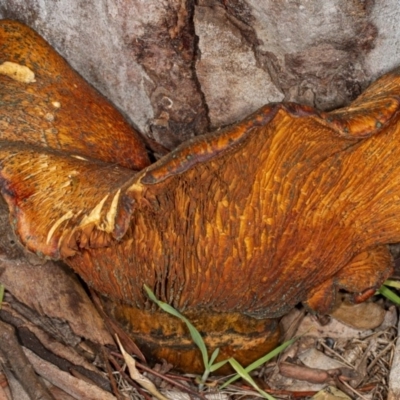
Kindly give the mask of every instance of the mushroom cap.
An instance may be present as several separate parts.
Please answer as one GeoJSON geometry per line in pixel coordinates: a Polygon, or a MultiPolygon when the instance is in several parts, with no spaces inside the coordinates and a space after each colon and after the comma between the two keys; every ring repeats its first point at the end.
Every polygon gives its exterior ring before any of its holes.
{"type": "Polygon", "coordinates": [[[59,150],[73,154],[102,160],[106,162],[118,164],[131,169],[140,170],[150,163],[140,134],[131,127],[114,107],[97,91],[72,69],[64,59],[42,38],[33,30],[21,23],[9,20],[0,20],[0,93],[1,103],[0,126],[0,140],[19,141],[59,150]]]}
{"type": "Polygon", "coordinates": [[[384,245],[400,240],[396,214],[400,202],[398,186],[398,146],[393,146],[399,136],[397,87],[391,82],[400,78],[394,73],[383,78],[348,108],[328,114],[294,104],[276,104],[266,106],[245,120],[231,127],[190,140],[157,162],[139,172],[95,160],[82,159],[50,149],[41,149],[29,144],[2,142],[0,149],[2,192],[9,205],[15,230],[27,248],[53,258],[62,258],[99,292],[123,303],[145,308],[148,301],[143,292],[144,283],[153,288],[157,296],[180,310],[208,310],[214,312],[237,312],[258,318],[267,318],[281,316],[300,301],[307,302],[314,310],[326,312],[334,306],[336,289],[348,287],[357,294],[380,285],[391,270],[391,260],[384,245]],[[375,260],[370,254],[385,254],[385,262],[378,266],[373,261],[367,273],[350,261],[365,251],[365,260],[375,260]]]}

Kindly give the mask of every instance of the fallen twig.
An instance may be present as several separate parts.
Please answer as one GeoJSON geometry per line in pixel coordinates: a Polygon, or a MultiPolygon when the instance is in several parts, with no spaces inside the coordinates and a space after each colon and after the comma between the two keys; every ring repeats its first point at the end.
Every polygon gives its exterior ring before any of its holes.
{"type": "MultiPolygon", "coordinates": [[[[207,400],[203,395],[180,383],[173,377],[171,377],[167,375],[162,374],[138,362],[137,363],[137,367],[142,370],[147,372],[175,386],[183,391],[187,392],[190,395],[194,396],[203,400],[207,400]]],[[[112,352],[111,354],[119,358],[123,359],[122,355],[118,354],[119,353],[112,352]]],[[[180,379],[185,379],[184,377],[180,377],[180,379]]]]}
{"type": "Polygon", "coordinates": [[[144,391],[142,389],[138,384],[129,377],[118,363],[116,359],[111,355],[109,355],[109,358],[110,362],[114,367],[129,384],[133,387],[147,400],[152,400],[152,398],[144,391]]]}
{"type": "Polygon", "coordinates": [[[109,379],[111,384],[112,390],[117,399],[120,400],[123,398],[120,393],[118,389],[117,383],[113,374],[112,371],[108,357],[105,349],[103,345],[101,348],[103,361],[105,365],[107,373],[109,379]]]}
{"type": "Polygon", "coordinates": [[[129,354],[125,350],[116,334],[116,339],[129,371],[131,378],[148,391],[155,397],[160,400],[171,400],[158,391],[153,382],[152,382],[146,377],[139,372],[136,366],[136,362],[134,358],[129,354]]]}
{"type": "Polygon", "coordinates": [[[343,380],[340,380],[340,381],[348,390],[354,394],[356,394],[360,399],[364,400],[368,400],[367,398],[363,396],[360,392],[353,388],[353,387],[343,380]]]}
{"type": "Polygon", "coordinates": [[[344,371],[340,368],[336,368],[327,370],[311,368],[304,366],[289,363],[285,362],[279,363],[279,368],[281,375],[287,377],[306,381],[312,383],[326,383],[334,380],[339,377],[342,378],[342,381],[351,379],[349,371],[344,371]]]}
{"type": "Polygon", "coordinates": [[[385,354],[395,346],[395,341],[396,343],[397,338],[389,342],[389,343],[375,358],[368,366],[367,368],[367,372],[370,372],[372,369],[385,354]]]}

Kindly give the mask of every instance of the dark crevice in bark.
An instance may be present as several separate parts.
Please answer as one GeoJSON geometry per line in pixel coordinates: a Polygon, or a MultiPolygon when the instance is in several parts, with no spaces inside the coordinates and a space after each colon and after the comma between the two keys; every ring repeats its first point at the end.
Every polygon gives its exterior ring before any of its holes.
{"type": "Polygon", "coordinates": [[[203,96],[194,73],[195,53],[195,38],[193,20],[194,4],[193,0],[188,0],[175,7],[169,6],[164,17],[159,24],[150,24],[145,27],[144,34],[131,43],[131,47],[134,53],[137,62],[141,65],[152,80],[146,89],[151,102],[154,113],[154,118],[148,122],[153,139],[169,149],[173,149],[182,142],[193,136],[203,133],[208,129],[209,121],[203,96]]]}
{"type": "Polygon", "coordinates": [[[240,31],[244,40],[248,43],[251,48],[253,52],[258,66],[265,70],[264,66],[260,59],[258,47],[261,43],[257,36],[256,30],[252,25],[254,22],[254,18],[251,9],[246,2],[241,0],[237,0],[230,2],[223,0],[218,0],[223,6],[226,12],[226,16],[229,21],[240,31]]]}
{"type": "Polygon", "coordinates": [[[204,134],[210,130],[211,122],[209,114],[209,107],[207,103],[206,98],[197,75],[196,64],[201,56],[201,51],[199,47],[199,37],[195,33],[194,18],[195,8],[198,4],[198,1],[188,0],[189,19],[188,17],[190,30],[193,35],[193,57],[191,67],[192,72],[193,76],[193,80],[197,88],[199,95],[200,95],[205,112],[205,117],[207,120],[207,126],[204,134]]]}
{"type": "Polygon", "coordinates": [[[257,47],[260,43],[255,30],[252,24],[254,22],[254,18],[251,13],[251,9],[250,8],[245,1],[238,0],[238,1],[228,3],[222,0],[221,2],[223,5],[228,19],[242,34],[243,39],[252,47],[254,52],[256,45],[257,47]]]}

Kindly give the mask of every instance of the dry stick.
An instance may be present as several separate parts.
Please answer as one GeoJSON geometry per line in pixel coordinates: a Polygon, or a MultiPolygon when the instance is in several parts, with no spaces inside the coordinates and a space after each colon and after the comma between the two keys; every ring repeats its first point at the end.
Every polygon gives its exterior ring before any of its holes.
{"type": "MultiPolygon", "coordinates": [[[[184,376],[173,373],[167,373],[163,376],[173,380],[176,379],[185,382],[193,382],[193,375],[191,376],[184,376]]],[[[224,379],[224,377],[220,378],[223,379],[224,379]]],[[[143,367],[142,365],[141,367],[143,367]]]]}
{"type": "Polygon", "coordinates": [[[138,367],[139,368],[149,373],[153,374],[153,375],[162,379],[180,389],[184,391],[201,399],[206,400],[206,398],[202,395],[182,384],[167,376],[154,371],[150,368],[143,365],[139,363],[136,363],[138,367]]]}
{"type": "Polygon", "coordinates": [[[114,338],[116,333],[121,341],[125,349],[128,353],[136,355],[138,358],[144,362],[147,362],[143,354],[136,344],[128,334],[122,329],[120,325],[109,316],[105,313],[103,306],[99,297],[94,290],[90,289],[91,298],[95,307],[104,321],[112,337],[114,338]]]}
{"type": "Polygon", "coordinates": [[[355,389],[350,385],[346,382],[342,380],[339,379],[342,384],[349,390],[355,394],[361,399],[365,400],[369,400],[367,398],[363,396],[360,392],[355,389]]]}
{"type": "Polygon", "coordinates": [[[13,369],[15,375],[23,387],[32,399],[33,400],[55,400],[52,395],[44,384],[35,373],[34,369],[19,344],[16,336],[14,327],[1,321],[0,322],[0,348],[6,357],[13,369]]]}
{"type": "MultiPolygon", "coordinates": [[[[315,395],[318,391],[293,391],[281,389],[274,389],[267,386],[269,385],[264,385],[263,390],[268,391],[269,394],[276,396],[289,396],[290,399],[299,398],[301,399],[310,397],[315,395]]],[[[239,394],[246,390],[250,396],[254,396],[255,393],[253,388],[244,384],[240,386],[235,384],[231,384],[223,391],[234,394],[239,394]]]]}
{"type": "MultiPolygon", "coordinates": [[[[203,400],[207,400],[204,396],[191,389],[184,385],[169,377],[153,370],[150,368],[138,362],[136,362],[137,367],[142,370],[152,374],[157,377],[162,379],[167,382],[186,392],[199,398],[203,400]]],[[[112,352],[111,353],[111,354],[123,360],[123,356],[118,353],[112,352]]]]}
{"type": "Polygon", "coordinates": [[[326,351],[334,355],[338,358],[344,363],[352,369],[354,369],[356,368],[343,357],[338,353],[332,349],[331,348],[321,341],[320,344],[325,350],[326,351]]]}
{"type": "Polygon", "coordinates": [[[355,367],[356,371],[359,375],[358,379],[353,379],[352,384],[354,387],[358,387],[364,380],[368,373],[367,366],[368,361],[368,357],[373,348],[377,345],[376,339],[376,335],[375,334],[369,337],[370,342],[365,350],[364,350],[363,354],[357,363],[355,367]]]}
{"type": "Polygon", "coordinates": [[[304,366],[289,363],[285,362],[281,362],[279,366],[279,370],[282,376],[305,381],[313,383],[318,383],[322,384],[334,379],[335,376],[339,376],[341,373],[340,369],[326,370],[311,368],[304,366]]]}
{"type": "Polygon", "coordinates": [[[117,398],[119,400],[123,399],[122,398],[121,394],[118,388],[117,383],[111,369],[110,363],[105,349],[104,346],[101,346],[102,353],[102,357],[105,364],[108,376],[111,384],[112,390],[114,394],[117,398]]]}
{"type": "Polygon", "coordinates": [[[371,370],[376,364],[387,352],[393,348],[395,341],[396,343],[397,337],[396,339],[390,342],[389,343],[375,358],[367,368],[367,372],[370,372],[371,370]]]}
{"type": "Polygon", "coordinates": [[[356,389],[360,392],[369,392],[373,390],[377,387],[377,383],[376,382],[374,383],[369,383],[360,387],[359,387],[356,389]]]}

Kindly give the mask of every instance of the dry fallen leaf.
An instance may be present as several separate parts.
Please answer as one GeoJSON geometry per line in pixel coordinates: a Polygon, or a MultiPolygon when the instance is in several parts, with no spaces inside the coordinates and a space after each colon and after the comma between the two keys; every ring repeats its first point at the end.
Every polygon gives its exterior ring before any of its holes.
{"type": "Polygon", "coordinates": [[[298,358],[302,361],[305,366],[312,368],[326,370],[344,367],[349,367],[343,363],[342,363],[337,360],[330,357],[319,351],[314,347],[313,347],[298,355],[298,358]]]}
{"type": "Polygon", "coordinates": [[[117,335],[116,334],[116,339],[118,343],[121,352],[127,365],[131,378],[135,381],[141,386],[147,390],[155,397],[160,400],[172,400],[160,393],[152,382],[146,377],[139,372],[136,367],[136,363],[133,357],[128,354],[123,347],[117,335]]]}
{"type": "Polygon", "coordinates": [[[341,391],[334,387],[330,386],[315,394],[312,398],[312,400],[351,400],[351,398],[341,391]]]}
{"type": "Polygon", "coordinates": [[[357,304],[353,304],[346,302],[342,302],[340,306],[329,314],[337,320],[355,329],[373,329],[381,325],[384,319],[386,312],[380,305],[374,302],[368,302],[357,304]]]}
{"type": "Polygon", "coordinates": [[[311,315],[307,315],[303,320],[296,333],[297,336],[303,335],[308,336],[317,337],[315,338],[324,337],[329,337],[334,339],[339,338],[347,339],[357,337],[361,338],[369,335],[374,331],[370,330],[363,330],[352,328],[333,318],[331,320],[328,324],[322,326],[318,321],[315,316],[311,315]]]}

